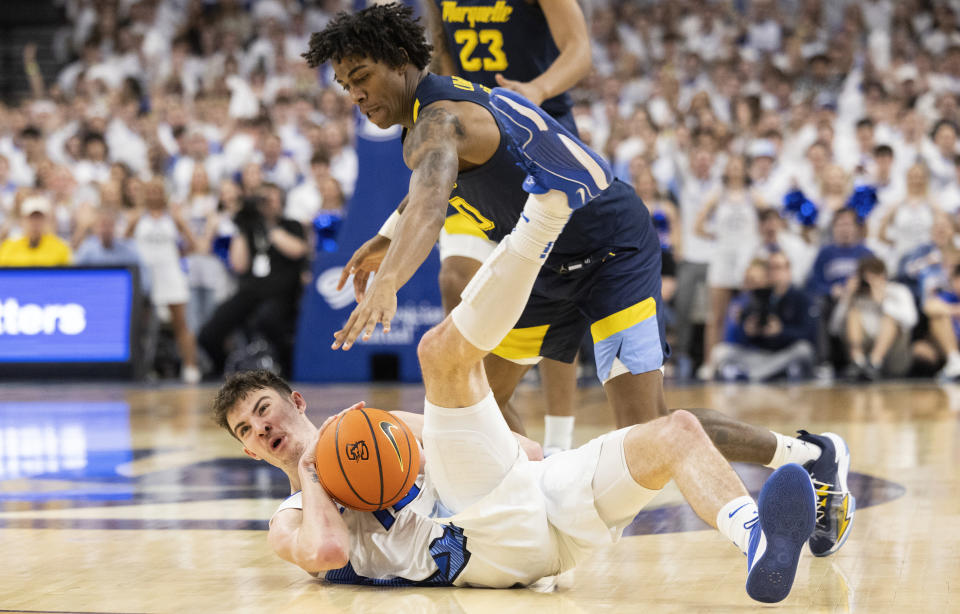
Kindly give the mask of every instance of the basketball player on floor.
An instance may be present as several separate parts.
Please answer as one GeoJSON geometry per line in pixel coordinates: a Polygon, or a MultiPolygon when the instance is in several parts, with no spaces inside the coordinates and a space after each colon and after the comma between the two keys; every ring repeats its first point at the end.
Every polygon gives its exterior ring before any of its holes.
{"type": "MultiPolygon", "coordinates": [[[[444,222],[448,200],[458,200],[495,239],[500,240],[516,225],[526,201],[524,161],[548,174],[564,175],[550,152],[530,161],[516,149],[531,138],[521,126],[526,121],[568,143],[580,143],[547,115],[516,94],[518,108],[493,106],[486,89],[459,78],[435,76],[425,69],[431,54],[421,26],[411,19],[411,9],[398,4],[372,6],[353,15],[340,13],[323,31],[312,35],[306,59],[312,67],[331,59],[337,80],[374,124],[384,128],[400,123],[405,129],[403,156],[413,175],[397,221],[389,248],[356,264],[355,287],[364,287],[371,271],[378,270],[343,329],[337,333],[333,347],[347,349],[362,335],[366,339],[379,323],[387,332],[396,308],[396,291],[409,279],[431,251],[444,222]]],[[[597,195],[583,188],[574,195],[581,203],[595,196],[591,206],[577,209],[549,252],[515,327],[488,349],[517,360],[545,356],[571,360],[586,328],[590,328],[595,343],[597,370],[620,427],[643,423],[668,414],[660,369],[667,354],[660,303],[660,247],[647,210],[632,188],[616,179],[597,195]]],[[[712,409],[691,409],[726,460],[762,464],[776,468],[792,461],[807,467],[818,489],[818,526],[809,544],[818,557],[834,553],[847,539],[856,504],[846,484],[850,457],[845,441],[835,434],[788,436],[743,423],[712,409]]],[[[511,391],[528,365],[515,363],[511,391]]]]}
{"type": "MultiPolygon", "coordinates": [[[[575,208],[591,208],[612,177],[606,163],[545,125],[537,106],[510,91],[494,89],[489,106],[527,136],[520,148],[528,175],[524,187],[531,193],[513,232],[503,239],[465,289],[460,305],[421,339],[418,350],[426,392],[424,415],[398,413],[423,444],[424,473],[404,499],[385,511],[361,512],[339,508],[322,487],[317,472],[340,471],[339,465],[315,467],[319,431],[305,415],[306,401],[280,379],[264,371],[233,375],[218,392],[215,404],[217,420],[243,443],[246,454],[281,467],[289,477],[293,494],[281,504],[271,520],[268,541],[279,556],[333,582],[384,585],[445,585],[502,588],[525,585],[572,568],[600,547],[616,541],[640,509],[671,479],[702,520],[719,529],[748,557],[747,593],[757,601],[778,602],[789,594],[803,547],[815,528],[816,498],[809,474],[797,464],[785,464],[766,481],[757,504],[691,413],[679,410],[650,422],[614,431],[573,450],[559,452],[542,461],[533,463],[503,418],[484,373],[483,358],[514,326],[543,265],[575,208]],[[536,159],[554,160],[552,172],[534,163],[536,159]]],[[[438,186],[449,185],[457,170],[450,165],[436,167],[438,186]]],[[[414,182],[424,181],[415,169],[414,182]]]]}
{"type": "MultiPolygon", "coordinates": [[[[434,46],[430,69],[435,74],[461,77],[488,87],[502,86],[517,92],[538,105],[572,133],[577,134],[568,90],[588,74],[591,66],[591,50],[586,20],[576,0],[554,0],[547,2],[511,0],[501,3],[501,12],[482,11],[495,5],[494,0],[423,0],[423,4],[434,46]]],[[[446,314],[459,303],[462,290],[496,246],[475,223],[468,210],[459,211],[450,205],[439,239],[441,264],[439,283],[446,314]]],[[[546,404],[543,447],[545,455],[572,448],[574,424],[573,405],[576,389],[576,354],[568,363],[546,357],[538,363],[546,404]]],[[[486,373],[496,396],[512,391],[509,380],[500,383],[509,372],[510,364],[493,352],[485,360],[486,373]]],[[[525,435],[523,424],[508,398],[498,396],[497,400],[511,430],[525,435]]],[[[342,284],[350,269],[346,267],[342,284]]]]}

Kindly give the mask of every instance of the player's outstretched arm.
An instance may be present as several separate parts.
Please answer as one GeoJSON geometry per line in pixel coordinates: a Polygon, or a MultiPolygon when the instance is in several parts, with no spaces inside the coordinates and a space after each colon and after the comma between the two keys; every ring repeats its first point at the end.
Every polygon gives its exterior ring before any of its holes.
{"type": "Polygon", "coordinates": [[[348,350],[360,335],[365,340],[371,336],[377,324],[381,324],[386,332],[396,311],[396,293],[412,276],[430,253],[443,225],[449,197],[458,172],[458,146],[465,134],[463,126],[455,113],[448,109],[446,102],[437,102],[422,110],[416,123],[404,142],[404,160],[412,172],[406,206],[399,220],[396,232],[377,273],[360,303],[352,313],[343,329],[336,332],[332,348],[348,350]]]}
{"type": "Polygon", "coordinates": [[[352,274],[355,296],[357,303],[363,300],[370,275],[378,270],[380,265],[395,234],[399,216],[406,207],[407,197],[405,196],[396,210],[381,227],[376,235],[367,241],[357,249],[343,269],[336,289],[341,291],[348,279],[352,274]]]}
{"type": "Polygon", "coordinates": [[[302,492],[302,509],[287,509],[280,512],[271,520],[268,536],[268,542],[278,556],[315,575],[323,571],[342,568],[349,560],[349,533],[336,505],[320,484],[316,469],[316,446],[320,431],[319,429],[300,459],[298,470],[302,492]]]}

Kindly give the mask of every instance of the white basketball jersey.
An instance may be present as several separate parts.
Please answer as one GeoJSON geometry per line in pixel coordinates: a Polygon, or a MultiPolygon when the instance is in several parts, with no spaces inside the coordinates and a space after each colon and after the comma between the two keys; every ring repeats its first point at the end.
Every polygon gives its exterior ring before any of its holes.
{"type": "Polygon", "coordinates": [[[138,221],[134,231],[134,236],[139,254],[146,265],[151,267],[169,265],[179,267],[180,254],[177,243],[179,234],[173,219],[167,214],[156,218],[146,213],[138,221]]]}
{"type": "MultiPolygon", "coordinates": [[[[328,582],[387,586],[420,585],[451,585],[466,565],[468,557],[465,547],[466,540],[461,529],[444,525],[434,519],[449,514],[439,503],[431,487],[424,488],[421,474],[410,494],[393,507],[375,512],[364,512],[341,508],[341,513],[350,533],[349,563],[344,567],[326,572],[325,577],[328,582]]],[[[278,508],[275,514],[285,509],[302,509],[302,492],[298,491],[286,499],[278,508]]]]}

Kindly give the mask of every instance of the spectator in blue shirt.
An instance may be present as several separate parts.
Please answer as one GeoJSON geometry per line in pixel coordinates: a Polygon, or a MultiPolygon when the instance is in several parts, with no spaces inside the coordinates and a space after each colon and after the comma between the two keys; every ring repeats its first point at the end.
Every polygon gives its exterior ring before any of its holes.
{"type": "Polygon", "coordinates": [[[835,215],[831,227],[832,242],[824,246],[819,250],[806,283],[806,291],[818,314],[817,323],[817,357],[820,364],[817,375],[827,378],[832,377],[835,368],[843,358],[842,344],[839,338],[830,335],[829,326],[831,315],[843,292],[847,279],[857,271],[858,262],[862,258],[873,255],[870,249],[865,246],[863,236],[863,223],[852,208],[840,209],[835,215]]]}
{"type": "Polygon", "coordinates": [[[914,355],[923,360],[933,362],[945,359],[945,363],[937,375],[944,380],[957,380],[960,376],[960,351],[958,351],[958,339],[960,339],[960,263],[951,269],[948,287],[937,289],[924,301],[923,310],[929,321],[929,339],[916,342],[913,348],[914,355]]]}
{"type": "Polygon", "coordinates": [[[94,234],[88,237],[77,249],[74,259],[74,265],[101,266],[130,266],[140,269],[140,275],[144,274],[137,251],[131,240],[115,236],[118,219],[118,214],[113,208],[104,208],[98,211],[94,229],[94,234]]]}
{"type": "Polygon", "coordinates": [[[772,253],[766,263],[766,275],[770,285],[747,290],[733,321],[728,329],[726,340],[715,347],[715,353],[719,376],[726,380],[746,379],[753,381],[766,381],[785,375],[793,380],[809,376],[813,368],[815,327],[809,300],[804,292],[792,284],[790,262],[783,252],[772,253]]]}

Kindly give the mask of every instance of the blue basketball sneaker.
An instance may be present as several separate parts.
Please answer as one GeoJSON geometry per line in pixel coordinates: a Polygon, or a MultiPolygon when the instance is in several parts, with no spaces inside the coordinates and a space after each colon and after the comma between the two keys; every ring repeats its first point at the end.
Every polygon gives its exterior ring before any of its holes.
{"type": "Polygon", "coordinates": [[[752,528],[747,552],[748,562],[747,593],[752,599],[773,604],[782,600],[790,593],[803,545],[815,528],[816,501],[812,484],[808,473],[798,464],[790,463],[776,470],[763,485],[758,501],[758,521],[752,528]]]}
{"type": "Polygon", "coordinates": [[[524,97],[512,91],[498,87],[491,90],[490,103],[499,117],[501,125],[528,176],[523,185],[524,190],[531,193],[543,193],[552,189],[565,192],[571,209],[578,209],[598,196],[613,180],[612,170],[608,163],[550,116],[524,97]]]}
{"type": "Polygon", "coordinates": [[[822,455],[816,460],[804,466],[809,473],[815,487],[817,499],[816,527],[809,541],[810,550],[816,556],[827,556],[837,551],[845,542],[849,534],[856,507],[855,497],[851,493],[847,484],[850,462],[849,448],[839,435],[828,432],[821,435],[816,435],[800,430],[798,439],[812,443],[822,448],[822,455]]]}

